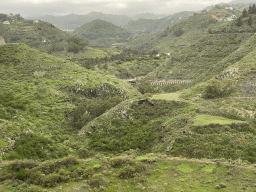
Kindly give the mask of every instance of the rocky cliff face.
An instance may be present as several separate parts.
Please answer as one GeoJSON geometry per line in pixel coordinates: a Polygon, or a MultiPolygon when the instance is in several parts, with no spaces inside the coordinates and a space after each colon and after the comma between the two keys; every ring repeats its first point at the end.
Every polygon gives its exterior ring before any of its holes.
{"type": "Polygon", "coordinates": [[[0,36],[0,45],[5,44],[4,38],[0,36]]]}

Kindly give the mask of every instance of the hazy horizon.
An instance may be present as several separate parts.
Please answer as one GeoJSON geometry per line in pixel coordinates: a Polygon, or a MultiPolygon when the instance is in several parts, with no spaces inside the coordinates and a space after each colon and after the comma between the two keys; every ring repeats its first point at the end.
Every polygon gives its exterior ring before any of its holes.
{"type": "Polygon", "coordinates": [[[136,0],[138,1],[130,0],[86,0],[88,1],[77,0],[73,1],[69,0],[1,0],[0,7],[0,13],[11,14],[20,14],[24,17],[29,17],[49,15],[58,16],[62,16],[70,14],[74,14],[85,15],[91,12],[101,12],[107,14],[122,15],[133,16],[139,14],[146,13],[150,13],[164,15],[169,15],[184,11],[199,11],[209,6],[221,3],[230,3],[230,0],[219,0],[215,1],[211,0],[193,0],[189,1],[181,0],[164,0],[160,1],[150,0],[136,0]]]}

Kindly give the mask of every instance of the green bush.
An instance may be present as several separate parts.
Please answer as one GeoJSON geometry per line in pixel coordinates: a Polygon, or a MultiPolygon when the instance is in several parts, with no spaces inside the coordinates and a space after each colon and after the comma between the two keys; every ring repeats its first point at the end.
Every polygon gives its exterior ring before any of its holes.
{"type": "Polygon", "coordinates": [[[124,169],[123,167],[119,173],[119,177],[125,179],[127,179],[135,177],[135,175],[136,169],[134,167],[127,165],[129,166],[125,166],[124,169]]]}
{"type": "Polygon", "coordinates": [[[222,80],[212,79],[207,85],[204,90],[202,94],[202,97],[206,99],[209,99],[223,97],[228,96],[235,91],[234,87],[232,86],[232,82],[229,80],[222,80]]]}
{"type": "Polygon", "coordinates": [[[125,158],[119,157],[114,158],[110,159],[110,165],[115,168],[118,167],[119,167],[123,166],[126,162],[127,160],[125,158]]]}
{"type": "Polygon", "coordinates": [[[28,159],[24,160],[17,160],[13,162],[9,165],[10,170],[17,172],[22,169],[31,169],[38,166],[38,163],[35,161],[31,159],[28,159]]]}
{"type": "Polygon", "coordinates": [[[24,158],[33,159],[46,159],[62,157],[68,155],[68,150],[66,147],[58,145],[51,140],[50,139],[38,134],[28,133],[21,135],[15,142],[14,147],[14,151],[8,153],[3,157],[6,159],[26,159],[24,158]]]}
{"type": "Polygon", "coordinates": [[[26,169],[23,168],[19,170],[16,174],[16,178],[20,180],[25,180],[27,176],[27,172],[26,169]]]}
{"type": "Polygon", "coordinates": [[[89,184],[93,187],[100,188],[98,187],[103,186],[107,184],[107,180],[104,176],[103,174],[99,173],[100,174],[96,174],[92,176],[89,180],[89,184]]]}

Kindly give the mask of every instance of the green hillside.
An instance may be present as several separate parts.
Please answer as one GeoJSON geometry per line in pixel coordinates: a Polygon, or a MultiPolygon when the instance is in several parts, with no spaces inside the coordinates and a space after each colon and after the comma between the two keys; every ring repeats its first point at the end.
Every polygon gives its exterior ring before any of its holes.
{"type": "Polygon", "coordinates": [[[182,12],[174,14],[173,15],[157,19],[146,19],[140,18],[127,24],[124,28],[135,33],[140,33],[138,34],[145,33],[155,33],[164,31],[167,27],[171,27],[176,24],[180,22],[188,19],[194,12],[182,12]]]}
{"type": "MultiPolygon", "coordinates": [[[[224,58],[226,62],[228,57],[228,56],[237,50],[244,43],[250,38],[252,34],[236,33],[228,34],[230,33],[224,33],[220,34],[209,34],[202,38],[194,44],[190,45],[182,50],[178,53],[173,53],[166,65],[160,66],[154,71],[150,75],[149,73],[149,78],[156,79],[191,79],[197,82],[204,78],[208,78],[217,73],[212,73],[210,69],[214,69],[215,72],[220,72],[223,66],[219,64],[224,58]]],[[[230,62],[236,58],[230,57],[230,62]]],[[[223,65],[228,65],[228,63],[223,62],[223,65]]]]}
{"type": "Polygon", "coordinates": [[[8,146],[14,146],[15,150],[6,154],[3,158],[11,159],[16,158],[25,158],[44,159],[55,158],[59,156],[52,156],[54,151],[65,150],[60,152],[60,156],[67,155],[74,152],[71,148],[62,142],[65,140],[75,141],[76,133],[86,122],[91,120],[122,101],[128,98],[132,98],[140,94],[127,83],[112,76],[87,70],[71,62],[36,51],[23,44],[17,45],[8,45],[0,47],[1,87],[0,97],[1,105],[0,112],[1,126],[2,128],[0,133],[3,143],[8,146]],[[33,143],[27,143],[20,140],[27,135],[31,135],[31,142],[38,137],[47,140],[39,145],[46,149],[35,153],[32,150],[29,154],[19,148],[27,145],[28,147],[33,143]],[[48,144],[53,144],[49,149],[46,145],[48,144]],[[62,146],[58,149],[58,145],[62,146]],[[16,138],[14,140],[9,138],[16,138]]]}
{"type": "Polygon", "coordinates": [[[0,33],[4,38],[6,43],[24,43],[28,45],[41,51],[48,52],[46,53],[60,52],[64,51],[65,52],[74,52],[76,53],[81,50],[85,49],[88,43],[80,39],[74,38],[67,33],[57,28],[53,25],[42,21],[34,22],[33,20],[15,19],[17,20],[12,20],[10,24],[6,25],[1,22],[0,25],[0,33]]]}
{"type": "Polygon", "coordinates": [[[132,37],[132,34],[128,32],[120,27],[116,26],[112,23],[101,20],[95,20],[91,22],[83,25],[75,29],[73,33],[72,34],[85,40],[89,40],[89,41],[92,45],[103,46],[112,45],[110,44],[126,42],[132,37]]]}
{"type": "MultiPolygon", "coordinates": [[[[194,13],[193,16],[189,16],[193,13],[183,13],[187,15],[188,19],[181,22],[177,23],[172,27],[169,23],[165,26],[165,30],[160,33],[155,34],[151,35],[146,35],[139,37],[135,39],[131,42],[130,46],[134,48],[156,49],[160,52],[167,53],[180,51],[183,48],[196,42],[206,34],[208,33],[208,28],[221,25],[223,21],[218,22],[217,18],[221,18],[225,19],[233,15],[238,15],[242,12],[238,11],[227,10],[223,7],[220,8],[213,8],[208,11],[205,10],[200,13],[194,13]]],[[[172,19],[167,19],[168,22],[172,21],[172,19]]],[[[165,25],[165,22],[162,23],[165,25]]]]}
{"type": "Polygon", "coordinates": [[[208,33],[204,35],[201,39],[196,42],[189,45],[185,48],[178,52],[172,52],[171,57],[168,62],[164,65],[160,65],[156,70],[151,73],[148,77],[152,79],[193,79],[193,84],[204,81],[210,78],[219,73],[229,66],[240,60],[254,48],[255,42],[254,30],[255,26],[255,19],[256,19],[254,14],[251,14],[245,17],[242,16],[237,18],[230,22],[221,23],[220,25],[215,25],[214,28],[209,28],[208,33]],[[247,24],[250,17],[252,21],[251,25],[247,24]],[[236,23],[241,19],[241,25],[236,23]]]}
{"type": "MultiPolygon", "coordinates": [[[[252,192],[256,190],[256,96],[256,33],[256,6],[252,5],[242,12],[235,7],[222,4],[189,16],[190,12],[184,12],[160,19],[139,19],[127,25],[133,33],[106,21],[95,20],[76,29],[73,36],[58,29],[51,24],[40,21],[25,20],[18,15],[10,15],[0,14],[0,20],[7,20],[12,23],[8,25],[0,24],[0,33],[8,44],[0,46],[0,191],[13,192],[76,192],[80,191],[109,192],[145,191],[152,192],[180,191],[197,192],[208,192],[221,191],[225,192],[244,191],[252,192]],[[94,47],[90,47],[85,40],[89,40],[94,47]],[[154,34],[146,35],[147,31],[154,34]]],[[[94,18],[100,13],[92,13],[87,16],[94,18]]]]}

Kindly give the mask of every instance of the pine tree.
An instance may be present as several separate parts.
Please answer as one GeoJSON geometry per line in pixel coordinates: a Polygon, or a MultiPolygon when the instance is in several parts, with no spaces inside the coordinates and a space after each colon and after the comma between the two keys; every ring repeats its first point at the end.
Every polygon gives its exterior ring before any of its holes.
{"type": "Polygon", "coordinates": [[[248,13],[246,9],[244,9],[242,13],[243,18],[244,17],[247,17],[248,15],[248,13]]]}
{"type": "Polygon", "coordinates": [[[249,5],[248,14],[253,14],[253,10],[251,5],[250,7],[249,5]]]}
{"type": "Polygon", "coordinates": [[[250,16],[248,20],[249,27],[250,26],[251,26],[253,22],[252,16],[250,16]]]}
{"type": "Polygon", "coordinates": [[[252,13],[255,14],[256,14],[256,5],[254,4],[253,3],[252,9],[252,13]]]}

